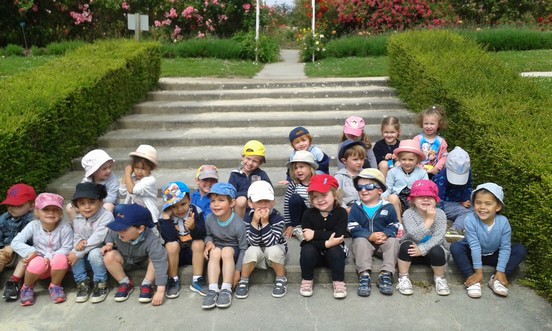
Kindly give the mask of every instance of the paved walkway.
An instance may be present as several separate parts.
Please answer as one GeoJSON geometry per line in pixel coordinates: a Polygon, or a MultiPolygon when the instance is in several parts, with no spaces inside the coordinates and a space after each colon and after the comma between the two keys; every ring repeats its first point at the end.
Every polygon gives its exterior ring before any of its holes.
{"type": "Polygon", "coordinates": [[[266,64],[263,68],[253,79],[258,80],[283,80],[302,79],[306,79],[307,77],[304,73],[305,64],[299,62],[299,50],[281,50],[281,56],[282,62],[266,64]]]}

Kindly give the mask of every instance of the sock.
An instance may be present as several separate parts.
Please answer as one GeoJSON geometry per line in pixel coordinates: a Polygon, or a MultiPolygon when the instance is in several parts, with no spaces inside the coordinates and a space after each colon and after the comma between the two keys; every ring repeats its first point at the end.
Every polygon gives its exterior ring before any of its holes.
{"type": "Polygon", "coordinates": [[[363,276],[369,276],[370,278],[370,270],[366,270],[362,272],[358,275],[363,276]]]}
{"type": "Polygon", "coordinates": [[[399,278],[405,277],[408,278],[409,274],[407,273],[399,273],[399,278]]]}
{"type": "Polygon", "coordinates": [[[240,280],[240,282],[243,282],[248,283],[249,282],[249,278],[241,277],[240,280]]]}
{"type": "Polygon", "coordinates": [[[278,282],[278,281],[282,282],[286,282],[287,284],[287,280],[286,276],[282,276],[284,277],[276,277],[275,281],[278,282]]]}
{"type": "Polygon", "coordinates": [[[21,282],[21,278],[14,275],[13,275],[9,278],[13,281],[18,284],[21,282]]]}
{"type": "Polygon", "coordinates": [[[130,280],[128,276],[124,276],[126,277],[124,278],[120,281],[119,280],[119,284],[127,283],[128,285],[130,282],[130,280]]]}
{"type": "Polygon", "coordinates": [[[149,286],[152,284],[152,281],[150,281],[146,279],[144,279],[141,285],[144,286],[144,285],[149,286]]]}
{"type": "Polygon", "coordinates": [[[220,290],[217,283],[213,283],[209,284],[209,290],[212,290],[216,292],[219,292],[220,290]]]}
{"type": "Polygon", "coordinates": [[[232,288],[230,283],[224,283],[223,281],[221,288],[221,290],[227,290],[231,292],[232,292],[232,288]]]}
{"type": "Polygon", "coordinates": [[[193,275],[192,281],[195,282],[197,282],[198,279],[202,277],[201,275],[193,275]]]}
{"type": "Polygon", "coordinates": [[[180,280],[179,279],[179,277],[177,276],[175,276],[172,278],[176,281],[180,280]]]}

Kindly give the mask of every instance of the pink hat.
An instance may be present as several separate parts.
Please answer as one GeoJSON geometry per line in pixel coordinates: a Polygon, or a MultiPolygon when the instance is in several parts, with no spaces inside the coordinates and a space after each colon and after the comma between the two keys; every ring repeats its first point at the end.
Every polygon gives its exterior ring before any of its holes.
{"type": "Polygon", "coordinates": [[[413,140],[401,140],[398,148],[396,148],[393,152],[394,155],[397,156],[402,152],[408,152],[416,154],[418,157],[418,163],[421,162],[426,159],[426,155],[421,151],[419,143],[413,140]]]}
{"type": "Polygon", "coordinates": [[[423,179],[421,180],[416,180],[413,184],[412,189],[411,187],[411,192],[408,198],[409,202],[413,197],[431,197],[435,199],[438,204],[440,200],[438,193],[438,187],[434,182],[430,180],[423,179]]]}
{"type": "Polygon", "coordinates": [[[104,150],[96,149],[89,152],[82,158],[81,163],[82,166],[85,171],[85,177],[89,177],[93,175],[102,165],[109,161],[114,161],[104,150]]]}
{"type": "Polygon", "coordinates": [[[8,189],[6,199],[2,202],[0,204],[5,205],[16,206],[20,206],[28,202],[32,202],[35,200],[36,196],[35,190],[31,186],[24,184],[16,184],[8,189]]]}
{"type": "Polygon", "coordinates": [[[349,116],[345,121],[343,132],[346,134],[352,135],[358,137],[362,135],[365,126],[365,122],[361,117],[355,116],[349,116]]]}
{"type": "Polygon", "coordinates": [[[59,208],[63,210],[63,205],[64,199],[62,196],[52,193],[42,193],[37,196],[37,197],[35,201],[35,207],[39,209],[43,209],[48,206],[54,206],[59,208]]]}
{"type": "Polygon", "coordinates": [[[143,144],[145,145],[141,145],[135,150],[137,151],[129,153],[130,156],[137,156],[146,159],[150,161],[157,166],[158,166],[157,156],[157,152],[155,148],[153,146],[143,144]]]}

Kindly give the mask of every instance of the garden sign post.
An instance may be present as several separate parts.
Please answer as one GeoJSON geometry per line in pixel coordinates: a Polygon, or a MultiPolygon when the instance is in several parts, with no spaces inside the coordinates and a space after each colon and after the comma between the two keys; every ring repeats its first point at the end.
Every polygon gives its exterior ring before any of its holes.
{"type": "Polygon", "coordinates": [[[129,30],[134,30],[135,32],[135,39],[136,41],[140,41],[141,30],[142,31],[149,31],[149,19],[148,15],[141,15],[140,13],[136,13],[134,14],[128,14],[127,17],[127,26],[129,30]]]}
{"type": "Polygon", "coordinates": [[[315,27],[316,9],[316,4],[315,0],[312,0],[312,4],[311,2],[312,8],[312,19],[311,23],[312,37],[312,44],[313,42],[312,48],[313,46],[312,53],[312,62],[316,61],[315,60],[315,51],[314,47],[315,35],[315,27]]]}
{"type": "Polygon", "coordinates": [[[255,27],[256,31],[255,40],[255,62],[258,62],[258,53],[259,41],[260,17],[260,5],[259,0],[256,0],[256,22],[255,27]]]}

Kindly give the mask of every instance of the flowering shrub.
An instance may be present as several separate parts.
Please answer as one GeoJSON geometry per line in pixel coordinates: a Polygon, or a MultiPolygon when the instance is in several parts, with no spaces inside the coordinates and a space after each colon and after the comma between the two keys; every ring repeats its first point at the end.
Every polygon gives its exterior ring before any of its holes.
{"type": "Polygon", "coordinates": [[[300,45],[301,59],[306,62],[309,61],[322,59],[324,57],[323,54],[326,50],[325,45],[327,41],[324,35],[316,32],[313,36],[312,30],[310,29],[301,29],[297,35],[296,40],[300,45]]]}

